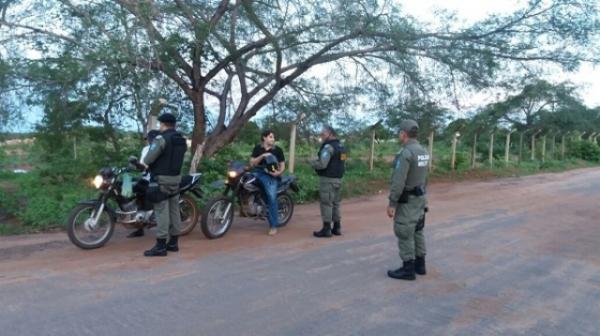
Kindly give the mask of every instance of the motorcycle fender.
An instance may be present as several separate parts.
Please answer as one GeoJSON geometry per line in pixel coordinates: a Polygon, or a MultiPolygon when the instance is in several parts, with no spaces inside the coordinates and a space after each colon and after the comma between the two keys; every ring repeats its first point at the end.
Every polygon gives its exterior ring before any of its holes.
{"type": "MultiPolygon", "coordinates": [[[[98,200],[84,200],[79,202],[78,203],[78,204],[83,205],[89,205],[97,207],[99,206],[101,202],[98,200]]],[[[110,206],[106,205],[105,205],[105,209],[109,214],[109,215],[113,221],[116,221],[117,217],[116,213],[110,206]]]]}

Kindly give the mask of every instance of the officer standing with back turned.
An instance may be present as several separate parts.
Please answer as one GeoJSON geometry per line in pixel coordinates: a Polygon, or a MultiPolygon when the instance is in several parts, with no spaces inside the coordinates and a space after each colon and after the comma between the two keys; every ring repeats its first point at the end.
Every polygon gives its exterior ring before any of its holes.
{"type": "Polygon", "coordinates": [[[426,247],[423,233],[424,217],[427,204],[425,187],[430,157],[427,151],[416,140],[418,132],[418,124],[412,120],[402,120],[400,127],[400,133],[399,137],[403,147],[396,157],[394,163],[387,213],[389,217],[394,219],[394,232],[398,240],[399,255],[403,263],[402,268],[388,271],[388,276],[395,279],[412,280],[416,279],[415,273],[422,275],[426,274],[425,261],[426,247]]]}
{"type": "Polygon", "coordinates": [[[154,204],[154,209],[157,221],[156,243],[154,247],[144,252],[145,256],[151,257],[156,256],[167,256],[167,251],[178,252],[178,238],[180,231],[181,222],[178,191],[181,178],[180,174],[187,146],[185,138],[175,130],[176,119],[171,113],[164,113],[157,118],[160,123],[160,133],[154,140],[142,163],[151,171],[151,181],[148,190],[148,197],[154,204]]]}
{"type": "Polygon", "coordinates": [[[317,159],[309,162],[319,176],[320,207],[323,226],[321,230],[313,232],[314,236],[320,238],[329,238],[333,235],[341,236],[341,216],[340,209],[342,180],[345,170],[345,164],[347,153],[345,148],[337,138],[335,130],[330,126],[324,126],[320,135],[322,144],[319,150],[317,159]]]}

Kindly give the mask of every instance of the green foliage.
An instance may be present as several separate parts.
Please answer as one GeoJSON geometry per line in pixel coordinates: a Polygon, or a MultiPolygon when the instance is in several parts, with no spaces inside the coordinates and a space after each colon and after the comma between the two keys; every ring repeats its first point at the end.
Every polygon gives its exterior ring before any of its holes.
{"type": "Polygon", "coordinates": [[[587,161],[596,162],[600,162],[600,147],[597,145],[588,141],[576,141],[571,143],[570,148],[570,156],[587,161]]]}
{"type": "Polygon", "coordinates": [[[52,182],[36,173],[27,174],[5,174],[0,176],[1,180],[9,181],[12,186],[11,188],[0,188],[0,203],[4,211],[18,218],[27,231],[33,231],[49,229],[63,226],[70,210],[79,200],[89,199],[94,196],[94,191],[89,183],[90,180],[70,181],[57,183],[52,182]]]}

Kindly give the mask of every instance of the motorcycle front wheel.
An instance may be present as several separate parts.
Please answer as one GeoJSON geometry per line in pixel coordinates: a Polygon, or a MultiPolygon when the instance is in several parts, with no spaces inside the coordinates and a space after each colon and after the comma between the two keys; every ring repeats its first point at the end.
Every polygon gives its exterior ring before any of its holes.
{"type": "Polygon", "coordinates": [[[69,217],[67,225],[67,230],[70,241],[75,245],[83,249],[94,249],[104,246],[111,237],[114,231],[115,223],[109,214],[105,209],[97,216],[97,220],[94,220],[96,215],[96,206],[92,204],[82,204],[73,208],[69,217]]]}
{"type": "Polygon", "coordinates": [[[201,228],[204,235],[210,239],[214,239],[222,237],[230,228],[233,221],[234,213],[234,203],[228,198],[223,196],[211,200],[205,205],[201,220],[201,228]]]}

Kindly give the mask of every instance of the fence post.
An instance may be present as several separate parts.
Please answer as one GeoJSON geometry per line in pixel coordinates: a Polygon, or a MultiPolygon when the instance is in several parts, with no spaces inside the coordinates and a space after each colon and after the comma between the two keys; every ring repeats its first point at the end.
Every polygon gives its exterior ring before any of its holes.
{"type": "Polygon", "coordinates": [[[543,135],[542,140],[542,162],[545,162],[546,152],[546,135],[543,135]]]}
{"type": "Polygon", "coordinates": [[[380,125],[382,122],[382,120],[379,120],[378,122],[371,126],[370,125],[371,133],[371,142],[369,158],[369,171],[372,172],[374,168],[374,161],[375,147],[376,127],[380,125]]]}
{"type": "Polygon", "coordinates": [[[524,140],[524,132],[522,132],[520,133],[519,142],[519,147],[518,164],[520,165],[522,161],[523,144],[524,140]]]}
{"type": "Polygon", "coordinates": [[[489,161],[490,168],[493,168],[493,153],[494,143],[495,131],[493,130],[490,134],[489,153],[488,152],[489,158],[488,157],[489,161]]]}
{"type": "Polygon", "coordinates": [[[429,135],[429,157],[428,168],[430,172],[433,170],[433,164],[432,166],[433,160],[433,151],[434,135],[434,131],[431,131],[429,135]]]}
{"type": "Polygon", "coordinates": [[[565,160],[566,146],[565,141],[566,143],[567,135],[572,132],[568,132],[562,135],[561,140],[561,160],[563,161],[565,160]]]}
{"type": "Polygon", "coordinates": [[[298,119],[291,124],[290,140],[289,157],[289,165],[288,170],[290,174],[293,174],[295,170],[295,163],[296,147],[297,127],[298,125],[302,120],[305,116],[304,112],[303,114],[300,115],[298,119]]]}
{"type": "Polygon", "coordinates": [[[593,140],[595,137],[597,133],[598,132],[594,132],[588,137],[588,141],[591,142],[593,142],[593,140]]]}
{"type": "Polygon", "coordinates": [[[73,140],[73,148],[74,156],[74,160],[77,160],[77,147],[76,138],[74,135],[73,140]]]}
{"type": "Polygon", "coordinates": [[[535,139],[537,135],[538,134],[542,131],[540,130],[538,130],[538,131],[532,134],[531,141],[531,160],[534,161],[535,161],[535,150],[536,152],[535,145],[535,139]]]}
{"type": "Polygon", "coordinates": [[[511,138],[511,134],[515,132],[516,131],[513,130],[509,131],[506,137],[505,152],[505,163],[508,164],[510,160],[510,152],[511,138]]]}
{"type": "Polygon", "coordinates": [[[460,136],[460,132],[456,132],[453,137],[452,143],[452,147],[451,166],[451,170],[455,170],[456,166],[456,150],[458,138],[460,136]]]}
{"type": "Polygon", "coordinates": [[[478,134],[476,131],[474,135],[474,140],[471,155],[471,169],[474,169],[476,164],[476,157],[477,151],[476,153],[477,146],[478,134]]]}

